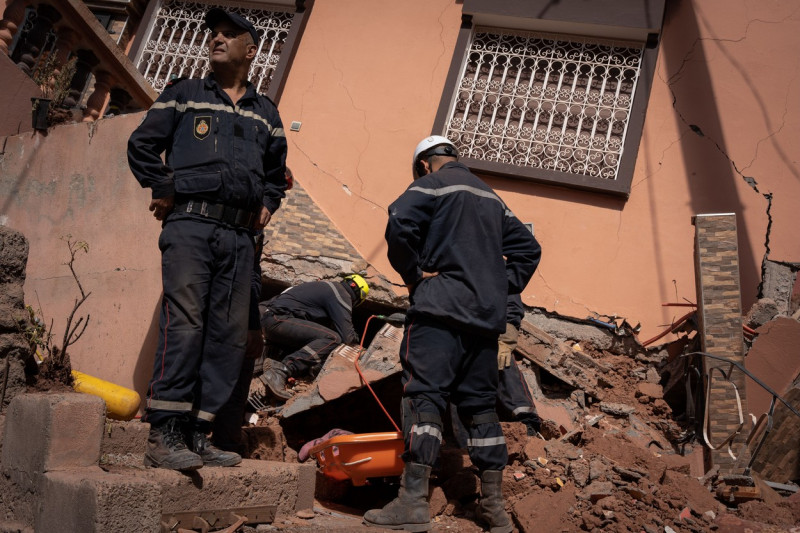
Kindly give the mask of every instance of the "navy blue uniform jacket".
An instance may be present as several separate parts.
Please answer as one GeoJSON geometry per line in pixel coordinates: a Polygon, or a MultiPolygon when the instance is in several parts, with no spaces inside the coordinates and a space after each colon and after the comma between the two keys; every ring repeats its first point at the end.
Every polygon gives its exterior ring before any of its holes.
{"type": "Polygon", "coordinates": [[[407,285],[416,284],[410,295],[409,317],[420,315],[432,317],[450,325],[471,331],[497,334],[505,331],[507,300],[508,294],[518,294],[524,289],[539,263],[542,248],[527,227],[519,221],[492,189],[475,176],[461,163],[449,162],[437,171],[417,179],[389,208],[389,219],[385,234],[390,262],[407,285]],[[423,271],[440,274],[421,281],[423,271]]]}
{"type": "Polygon", "coordinates": [[[162,198],[175,195],[178,202],[182,199],[200,199],[258,213],[264,205],[273,213],[278,209],[286,187],[285,166],[287,146],[283,127],[275,105],[265,96],[257,94],[252,84],[248,85],[245,95],[234,105],[214,79],[213,74],[206,78],[184,80],[167,87],[147,112],[142,122],[130,137],[128,144],[128,158],[131,171],[142,186],[152,188],[152,198],[162,198]],[[165,163],[159,156],[166,151],[165,163]]]}
{"type": "Polygon", "coordinates": [[[277,315],[288,314],[294,317],[322,324],[331,323],[345,344],[350,344],[358,343],[359,338],[354,329],[352,321],[352,314],[353,294],[341,282],[321,281],[304,283],[288,289],[267,303],[266,307],[273,310],[277,315]]]}
{"type": "Polygon", "coordinates": [[[524,315],[524,308],[519,294],[512,294],[514,295],[509,295],[507,303],[507,311],[506,322],[513,325],[514,327],[519,328],[524,315]]]}

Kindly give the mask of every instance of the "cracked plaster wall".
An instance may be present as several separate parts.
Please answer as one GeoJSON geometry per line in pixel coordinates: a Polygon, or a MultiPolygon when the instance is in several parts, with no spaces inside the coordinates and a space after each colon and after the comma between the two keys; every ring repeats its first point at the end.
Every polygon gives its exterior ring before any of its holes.
{"type": "Polygon", "coordinates": [[[157,247],[160,226],[147,209],[150,199],[149,191],[141,189],[128,170],[126,155],[126,139],[141,119],[141,114],[102,120],[93,124],[73,124],[53,128],[45,135],[31,133],[0,139],[4,154],[0,167],[0,217],[2,224],[22,233],[31,241],[24,290],[26,303],[41,311],[46,324],[53,320],[53,330],[60,344],[66,319],[79,293],[68,267],[69,251],[61,237],[68,235],[88,243],[90,251],[77,255],[74,267],[85,290],[91,293],[78,314],[89,314],[89,324],[83,337],[69,350],[74,368],[143,393],[151,371],[156,332],[152,327],[158,318],[156,313],[160,297],[160,258],[157,247]]]}
{"type": "MultiPolygon", "coordinates": [[[[793,2],[692,1],[670,2],[630,197],[626,200],[506,179],[486,178],[521,220],[534,223],[544,250],[542,264],[524,295],[525,304],[581,319],[594,313],[623,316],[642,325],[641,339],[650,338],[681,311],[661,307],[661,302],[695,300],[692,215],[699,213],[736,212],[739,231],[744,311],[755,300],[763,258],[789,263],[800,261],[800,244],[795,231],[800,195],[797,161],[800,157],[800,82],[799,78],[800,18],[793,2]]],[[[387,262],[383,237],[387,207],[410,183],[410,158],[417,141],[431,131],[460,26],[461,4],[450,0],[378,3],[361,0],[318,0],[314,6],[279,104],[284,122],[302,121],[300,132],[288,132],[289,164],[310,197],[370,266],[396,283],[400,281],[387,262]]],[[[138,114],[101,120],[94,128],[83,124],[55,127],[46,136],[29,134],[0,139],[0,222],[24,233],[31,243],[25,301],[41,309],[60,332],[77,290],[64,264],[68,250],[59,237],[67,234],[89,242],[90,254],[79,256],[76,268],[85,288],[92,293],[83,308],[92,315],[86,335],[71,348],[76,368],[143,392],[151,366],[160,291],[159,226],[147,210],[150,195],[130,176],[125,159],[125,142],[142,117],[138,114]]]]}
{"type": "MultiPolygon", "coordinates": [[[[756,300],[763,258],[797,262],[800,246],[793,234],[800,202],[800,175],[797,168],[800,92],[797,55],[800,20],[795,2],[703,1],[669,2],[630,198],[626,200],[506,179],[485,177],[521,220],[534,223],[543,251],[543,262],[524,295],[525,304],[570,316],[618,315],[642,324],[641,339],[653,336],[683,312],[660,306],[664,302],[696,301],[693,261],[694,229],[690,220],[697,213],[735,212],[738,218],[744,310],[756,300]]],[[[307,191],[368,262],[396,282],[398,278],[386,260],[383,236],[387,206],[410,184],[410,157],[418,140],[430,133],[455,45],[461,12],[459,3],[443,0],[380,6],[365,0],[316,2],[279,106],[285,121],[302,121],[300,132],[288,132],[290,164],[307,191]]]]}

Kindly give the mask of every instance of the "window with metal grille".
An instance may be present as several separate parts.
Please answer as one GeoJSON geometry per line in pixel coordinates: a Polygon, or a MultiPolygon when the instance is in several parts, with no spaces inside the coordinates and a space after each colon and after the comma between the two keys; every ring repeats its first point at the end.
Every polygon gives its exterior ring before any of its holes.
{"type": "Polygon", "coordinates": [[[204,20],[205,13],[212,7],[220,7],[239,14],[251,21],[259,33],[258,53],[251,66],[249,77],[259,93],[267,93],[282,52],[290,33],[296,13],[275,9],[224,6],[182,0],[164,0],[153,18],[137,62],[138,69],[157,91],[161,91],[173,77],[201,78],[209,72],[208,52],[207,47],[211,32],[205,31],[204,20]]]}
{"type": "Polygon", "coordinates": [[[444,134],[456,144],[463,158],[586,176],[599,180],[616,180],[645,44],[484,27],[475,27],[466,53],[461,73],[446,122],[444,134]]]}

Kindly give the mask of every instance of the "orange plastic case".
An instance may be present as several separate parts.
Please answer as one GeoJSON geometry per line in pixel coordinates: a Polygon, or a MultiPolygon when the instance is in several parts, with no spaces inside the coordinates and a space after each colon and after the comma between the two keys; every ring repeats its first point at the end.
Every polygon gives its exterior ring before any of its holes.
{"type": "Polygon", "coordinates": [[[401,455],[404,449],[403,436],[401,432],[355,434],[336,436],[313,447],[309,452],[317,461],[324,475],[339,480],[350,479],[355,486],[365,485],[367,478],[397,476],[403,472],[404,464],[401,455]]]}

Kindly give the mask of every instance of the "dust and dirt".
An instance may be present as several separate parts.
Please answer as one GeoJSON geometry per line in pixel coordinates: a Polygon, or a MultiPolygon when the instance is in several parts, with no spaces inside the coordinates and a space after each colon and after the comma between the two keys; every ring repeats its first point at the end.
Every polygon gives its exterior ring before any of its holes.
{"type": "MultiPolygon", "coordinates": [[[[569,431],[555,421],[545,419],[540,436],[529,436],[523,423],[502,422],[510,459],[505,471],[503,485],[507,508],[518,532],[628,531],[637,533],[722,531],[755,531],[796,532],[800,522],[800,497],[785,498],[765,486],[765,501],[757,500],[735,506],[715,498],[712,475],[707,479],[695,470],[702,446],[676,442],[687,432],[676,420],[651,369],[655,366],[633,355],[620,355],[584,346],[584,351],[609,370],[603,374],[603,401],[589,399],[573,406],[580,428],[569,431]]],[[[454,440],[445,437],[440,461],[431,479],[431,509],[433,531],[484,531],[474,518],[480,483],[477,469],[472,466],[466,451],[453,447],[454,440]]],[[[353,487],[347,482],[335,482],[319,474],[317,486],[317,504],[313,518],[304,521],[306,530],[298,524],[272,525],[278,529],[303,531],[327,527],[332,518],[349,523],[353,530],[361,530],[360,518],[367,509],[380,507],[395,497],[399,482],[396,478],[374,479],[365,487],[353,487]]],[[[277,418],[265,418],[254,431],[269,430],[271,443],[285,442],[277,418]]],[[[276,453],[261,445],[254,454],[260,457],[271,457],[276,453]]],[[[285,460],[296,460],[296,452],[290,448],[282,453],[285,460]]]]}

